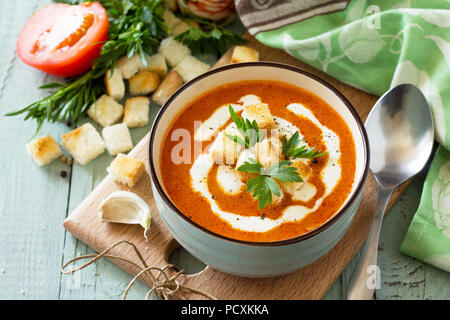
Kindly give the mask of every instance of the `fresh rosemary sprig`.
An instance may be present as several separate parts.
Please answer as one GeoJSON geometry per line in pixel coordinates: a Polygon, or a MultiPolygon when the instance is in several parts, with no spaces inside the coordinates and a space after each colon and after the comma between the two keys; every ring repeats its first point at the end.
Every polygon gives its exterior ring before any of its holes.
{"type": "MultiPolygon", "coordinates": [[[[114,68],[116,61],[125,54],[130,57],[136,53],[140,56],[142,63],[146,65],[145,54],[151,55],[156,49],[161,40],[167,35],[168,29],[164,24],[162,17],[163,13],[162,0],[98,0],[107,12],[109,21],[108,38],[102,48],[100,56],[94,61],[92,70],[82,75],[68,79],[66,83],[55,82],[39,87],[43,89],[57,89],[50,96],[29,105],[22,109],[6,114],[6,116],[13,116],[26,113],[25,120],[33,119],[38,123],[36,134],[45,121],[53,122],[62,121],[69,121],[75,125],[80,121],[89,106],[104,92],[103,77],[107,70],[114,68]]],[[[61,2],[73,4],[78,4],[85,1],[79,0],[60,0],[54,2],[61,2]]]]}
{"type": "Polygon", "coordinates": [[[35,102],[22,109],[12,112],[6,114],[6,116],[15,116],[27,112],[24,120],[33,119],[37,122],[36,134],[40,131],[44,121],[56,122],[57,121],[71,121],[76,124],[87,109],[91,103],[95,101],[97,96],[103,92],[103,86],[99,84],[98,79],[93,77],[93,71],[91,71],[66,83],[53,82],[39,87],[41,89],[58,89],[53,94],[41,100],[35,102]]]}
{"type": "Polygon", "coordinates": [[[253,146],[257,143],[263,140],[264,136],[260,133],[259,128],[255,120],[251,122],[247,119],[241,118],[238,117],[235,112],[231,105],[229,105],[229,111],[232,119],[240,133],[241,133],[242,137],[230,135],[231,134],[225,134],[227,137],[237,143],[241,144],[245,148],[249,148],[253,146]]]}
{"type": "Polygon", "coordinates": [[[320,157],[326,154],[326,152],[316,151],[316,147],[308,149],[306,145],[304,145],[299,148],[296,148],[300,142],[299,134],[297,130],[291,137],[288,141],[284,135],[282,141],[283,147],[282,145],[282,150],[283,154],[287,157],[298,158],[315,158],[320,157]]]}
{"type": "Polygon", "coordinates": [[[190,27],[190,29],[176,36],[175,39],[189,46],[194,55],[199,53],[203,54],[207,53],[220,55],[226,52],[231,46],[245,43],[248,41],[238,34],[230,30],[224,28],[223,26],[201,18],[189,17],[191,18],[182,18],[190,27]]]}
{"type": "Polygon", "coordinates": [[[250,159],[238,168],[239,171],[260,174],[256,177],[251,179],[247,182],[247,192],[253,192],[252,196],[258,198],[258,208],[261,210],[272,203],[272,193],[279,197],[280,193],[276,180],[283,182],[303,182],[303,181],[295,167],[289,167],[293,163],[289,161],[281,161],[273,165],[265,171],[263,167],[256,159],[250,159]]]}

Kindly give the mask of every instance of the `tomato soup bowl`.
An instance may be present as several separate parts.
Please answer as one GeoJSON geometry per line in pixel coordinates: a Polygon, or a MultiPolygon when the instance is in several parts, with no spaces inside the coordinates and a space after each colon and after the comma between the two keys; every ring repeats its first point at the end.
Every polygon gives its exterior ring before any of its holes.
{"type": "Polygon", "coordinates": [[[149,164],[152,181],[152,188],[158,211],[167,228],[182,247],[207,265],[223,272],[244,277],[267,277],[287,274],[306,266],[322,256],[335,246],[344,235],[352,222],[360,202],[368,172],[369,160],[368,138],[363,125],[357,113],[348,100],[335,88],[320,78],[292,66],[268,62],[255,62],[228,65],[208,71],[182,86],[164,105],[157,116],[150,135],[149,152],[149,164]],[[190,219],[179,210],[167,194],[162,180],[160,164],[162,146],[171,125],[188,103],[203,93],[222,85],[247,80],[268,80],[279,81],[303,88],[317,95],[335,109],[342,117],[352,132],[356,149],[356,172],[351,192],[338,212],[317,228],[299,236],[280,241],[266,242],[251,242],[226,237],[206,229],[190,219]]]}

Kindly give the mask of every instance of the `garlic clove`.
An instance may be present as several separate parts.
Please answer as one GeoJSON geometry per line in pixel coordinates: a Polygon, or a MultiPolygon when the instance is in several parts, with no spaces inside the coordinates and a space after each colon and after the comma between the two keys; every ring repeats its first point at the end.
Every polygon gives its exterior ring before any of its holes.
{"type": "Polygon", "coordinates": [[[129,224],[140,224],[144,229],[144,236],[147,240],[147,230],[149,229],[151,221],[151,213],[147,203],[134,193],[126,191],[117,191],[112,193],[106,198],[102,202],[98,210],[98,214],[101,221],[107,222],[129,224]]]}

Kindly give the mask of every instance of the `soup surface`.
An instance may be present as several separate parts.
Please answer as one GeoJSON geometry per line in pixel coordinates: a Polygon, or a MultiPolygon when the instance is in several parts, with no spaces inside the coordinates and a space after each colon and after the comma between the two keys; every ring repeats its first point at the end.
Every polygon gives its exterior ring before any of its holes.
{"type": "MultiPolygon", "coordinates": [[[[340,115],[322,99],[306,90],[282,82],[253,80],[233,83],[216,88],[198,97],[181,112],[168,131],[161,152],[161,172],[164,186],[171,200],[184,215],[206,229],[229,238],[255,242],[268,242],[288,239],[302,235],[320,226],[337,213],[348,197],[355,179],[356,163],[355,144],[350,130],[340,115]],[[258,174],[244,174],[236,169],[250,159],[256,159],[267,169],[261,152],[264,144],[269,145],[269,154],[278,151],[277,160],[288,160],[300,166],[298,172],[304,182],[286,183],[275,179],[281,196],[272,194],[272,203],[259,210],[258,201],[247,189],[246,183],[258,174]],[[252,118],[250,109],[255,107],[258,112],[264,105],[270,109],[269,129],[257,146],[244,148],[237,143],[229,156],[221,164],[214,152],[220,149],[222,138],[228,146],[236,142],[223,136],[230,132],[237,132],[229,111],[230,104],[239,118],[252,118]],[[326,152],[321,156],[310,159],[295,159],[282,153],[282,137],[288,141],[297,130],[300,141],[298,145],[326,152]]],[[[263,117],[255,117],[262,133],[265,125],[263,117]]]]}

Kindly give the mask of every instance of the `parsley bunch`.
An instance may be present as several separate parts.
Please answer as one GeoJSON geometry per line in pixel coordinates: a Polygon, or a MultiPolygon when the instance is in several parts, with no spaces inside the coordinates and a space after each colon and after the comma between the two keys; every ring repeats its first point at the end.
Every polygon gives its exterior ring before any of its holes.
{"type": "Polygon", "coordinates": [[[252,196],[258,198],[258,208],[261,210],[272,203],[272,193],[279,197],[280,193],[276,180],[283,182],[303,182],[303,181],[295,167],[289,167],[293,163],[289,161],[281,161],[273,165],[265,171],[263,167],[256,159],[250,159],[238,168],[239,171],[259,174],[259,176],[253,178],[247,182],[247,192],[253,192],[252,196]]]}

